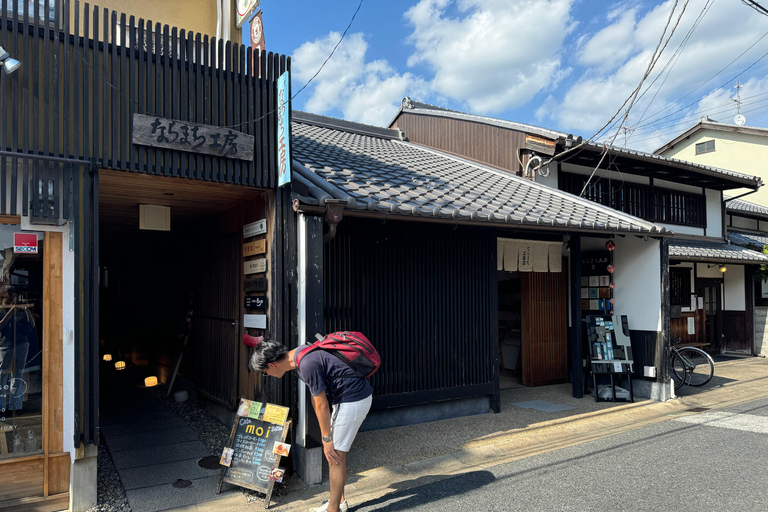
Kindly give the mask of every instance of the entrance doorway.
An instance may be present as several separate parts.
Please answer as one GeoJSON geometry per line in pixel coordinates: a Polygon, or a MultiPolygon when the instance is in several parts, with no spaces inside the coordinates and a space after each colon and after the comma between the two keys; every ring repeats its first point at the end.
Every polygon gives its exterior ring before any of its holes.
{"type": "Polygon", "coordinates": [[[702,279],[697,280],[697,296],[703,297],[704,305],[704,342],[709,345],[703,348],[709,352],[718,353],[722,352],[722,328],[721,324],[722,314],[722,285],[723,283],[721,279],[702,279]]]}
{"type": "Polygon", "coordinates": [[[102,384],[141,385],[146,377],[156,377],[160,387],[176,378],[173,391],[186,388],[232,410],[239,396],[242,344],[239,339],[241,327],[242,225],[263,217],[266,203],[264,192],[246,187],[113,171],[101,171],[99,179],[100,282],[100,351],[111,355],[112,363],[103,366],[102,384]],[[151,230],[140,229],[139,204],[170,207],[170,229],[151,230]],[[123,361],[127,366],[116,381],[114,364],[123,361]]]}

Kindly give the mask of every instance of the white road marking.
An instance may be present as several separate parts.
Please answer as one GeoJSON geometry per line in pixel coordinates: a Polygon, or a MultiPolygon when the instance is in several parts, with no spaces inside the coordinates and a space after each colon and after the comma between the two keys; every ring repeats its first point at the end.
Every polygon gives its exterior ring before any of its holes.
{"type": "Polygon", "coordinates": [[[757,433],[768,434],[768,417],[755,415],[719,412],[709,412],[674,418],[677,421],[694,424],[752,432],[757,433]]]}

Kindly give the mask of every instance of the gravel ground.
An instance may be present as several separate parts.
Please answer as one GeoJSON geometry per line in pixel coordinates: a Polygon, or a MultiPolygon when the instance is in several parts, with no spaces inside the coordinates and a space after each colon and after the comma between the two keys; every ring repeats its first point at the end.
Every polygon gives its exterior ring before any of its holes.
{"type": "MultiPolygon", "coordinates": [[[[220,455],[229,438],[231,427],[223,424],[205,410],[205,402],[189,400],[185,402],[177,403],[172,397],[166,398],[163,393],[164,388],[153,388],[146,391],[156,399],[171,409],[187,423],[197,435],[202,443],[210,450],[212,454],[220,455]]],[[[111,456],[102,438],[98,451],[98,489],[97,506],[92,508],[88,512],[131,512],[122,484],[112,461],[111,456]]],[[[249,503],[261,501],[265,498],[265,494],[258,492],[240,488],[249,503]]],[[[281,483],[276,483],[273,490],[273,497],[284,496],[287,492],[287,486],[281,483]]]]}

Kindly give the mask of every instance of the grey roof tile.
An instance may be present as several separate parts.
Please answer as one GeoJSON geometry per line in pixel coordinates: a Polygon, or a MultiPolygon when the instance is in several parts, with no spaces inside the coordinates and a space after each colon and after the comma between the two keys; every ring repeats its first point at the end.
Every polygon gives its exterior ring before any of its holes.
{"type": "Polygon", "coordinates": [[[736,245],[730,244],[723,242],[682,240],[670,239],[669,252],[670,258],[679,258],[691,261],[697,261],[719,263],[768,263],[768,255],[736,245]]]}
{"type": "MultiPolygon", "coordinates": [[[[756,214],[768,217],[768,207],[740,199],[730,199],[725,203],[727,210],[744,212],[756,214]]],[[[724,196],[725,199],[729,199],[729,196],[724,196]]]]}
{"type": "Polygon", "coordinates": [[[759,234],[751,233],[735,230],[728,230],[728,237],[732,243],[745,247],[761,250],[764,246],[768,245],[768,236],[759,234]]]}
{"type": "MultiPolygon", "coordinates": [[[[371,135],[369,128],[357,133],[311,121],[298,121],[294,117],[292,154],[294,159],[306,168],[299,173],[313,173],[340,191],[358,199],[356,209],[406,215],[528,226],[548,226],[577,231],[617,231],[650,234],[665,234],[665,228],[564,192],[468,161],[417,145],[387,137],[371,135]]],[[[346,122],[343,129],[350,130],[355,126],[346,122]]]]}

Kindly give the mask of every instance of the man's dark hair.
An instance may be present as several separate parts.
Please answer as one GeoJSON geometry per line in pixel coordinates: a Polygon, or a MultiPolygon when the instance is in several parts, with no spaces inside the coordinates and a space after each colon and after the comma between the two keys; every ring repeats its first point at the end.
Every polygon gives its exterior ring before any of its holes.
{"type": "Polygon", "coordinates": [[[287,352],[287,350],[285,346],[278,342],[273,340],[264,340],[255,347],[249,362],[249,369],[256,371],[264,371],[267,367],[269,363],[273,363],[283,358],[287,352]]]}

